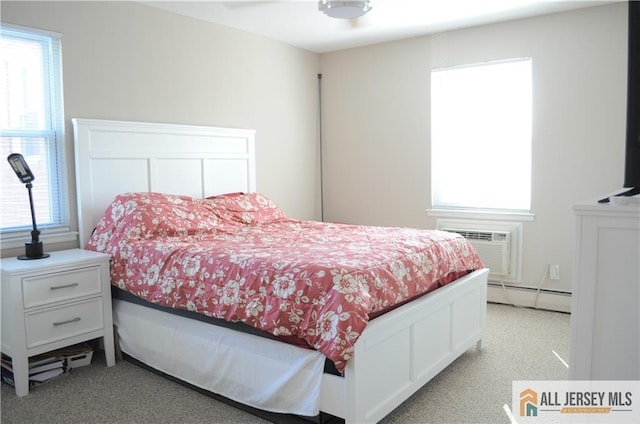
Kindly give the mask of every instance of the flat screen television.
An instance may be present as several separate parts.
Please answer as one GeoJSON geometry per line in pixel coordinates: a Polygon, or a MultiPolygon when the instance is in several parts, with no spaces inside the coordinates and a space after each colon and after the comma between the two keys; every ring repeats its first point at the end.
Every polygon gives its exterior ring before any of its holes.
{"type": "Polygon", "coordinates": [[[629,21],[628,32],[628,75],[627,98],[627,114],[626,121],[627,125],[625,157],[624,187],[630,189],[623,194],[630,196],[640,193],[640,2],[632,1],[628,1],[628,17],[629,21]]]}

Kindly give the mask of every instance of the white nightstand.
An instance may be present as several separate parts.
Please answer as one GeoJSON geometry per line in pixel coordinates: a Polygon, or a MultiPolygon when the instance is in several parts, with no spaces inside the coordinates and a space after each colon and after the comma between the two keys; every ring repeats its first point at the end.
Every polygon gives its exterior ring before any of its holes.
{"type": "Polygon", "coordinates": [[[1,276],[1,314],[2,320],[1,351],[12,358],[16,395],[21,396],[28,394],[28,358],[43,353],[99,337],[103,338],[107,366],[115,365],[110,283],[110,255],[80,249],[51,252],[49,258],[34,260],[19,260],[15,257],[0,260],[1,276]]]}

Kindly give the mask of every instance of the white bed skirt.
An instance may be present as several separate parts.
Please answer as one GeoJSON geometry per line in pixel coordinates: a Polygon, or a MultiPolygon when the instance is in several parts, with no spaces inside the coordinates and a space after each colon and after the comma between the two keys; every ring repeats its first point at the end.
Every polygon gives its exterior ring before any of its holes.
{"type": "Polygon", "coordinates": [[[321,387],[325,356],[317,351],[297,347],[269,339],[243,333],[145,307],[128,302],[113,299],[114,323],[118,328],[120,347],[124,353],[160,371],[196,386],[252,407],[272,412],[311,416],[319,415],[321,387]]]}

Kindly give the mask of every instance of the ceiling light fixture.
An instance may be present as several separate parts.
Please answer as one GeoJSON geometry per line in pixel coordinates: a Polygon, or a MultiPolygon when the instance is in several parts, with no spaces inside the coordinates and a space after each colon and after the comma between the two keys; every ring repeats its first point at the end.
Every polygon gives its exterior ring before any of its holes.
{"type": "Polygon", "coordinates": [[[359,17],[371,10],[370,0],[347,1],[325,0],[320,0],[318,4],[318,9],[330,17],[345,19],[350,19],[359,17]]]}

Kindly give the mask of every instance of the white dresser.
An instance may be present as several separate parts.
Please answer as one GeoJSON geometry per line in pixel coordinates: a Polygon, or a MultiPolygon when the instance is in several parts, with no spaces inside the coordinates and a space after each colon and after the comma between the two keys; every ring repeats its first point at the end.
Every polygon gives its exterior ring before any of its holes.
{"type": "Polygon", "coordinates": [[[640,380],[640,205],[630,205],[600,204],[594,201],[574,205],[576,220],[576,241],[574,255],[574,270],[570,345],[569,378],[575,380],[640,380]]]}
{"type": "Polygon", "coordinates": [[[21,396],[28,394],[28,357],[96,338],[103,338],[107,366],[115,365],[110,285],[109,255],[80,249],[51,252],[50,258],[34,260],[19,260],[15,258],[7,258],[0,261],[2,279],[1,286],[2,323],[1,352],[11,357],[14,376],[16,395],[21,396]]]}

